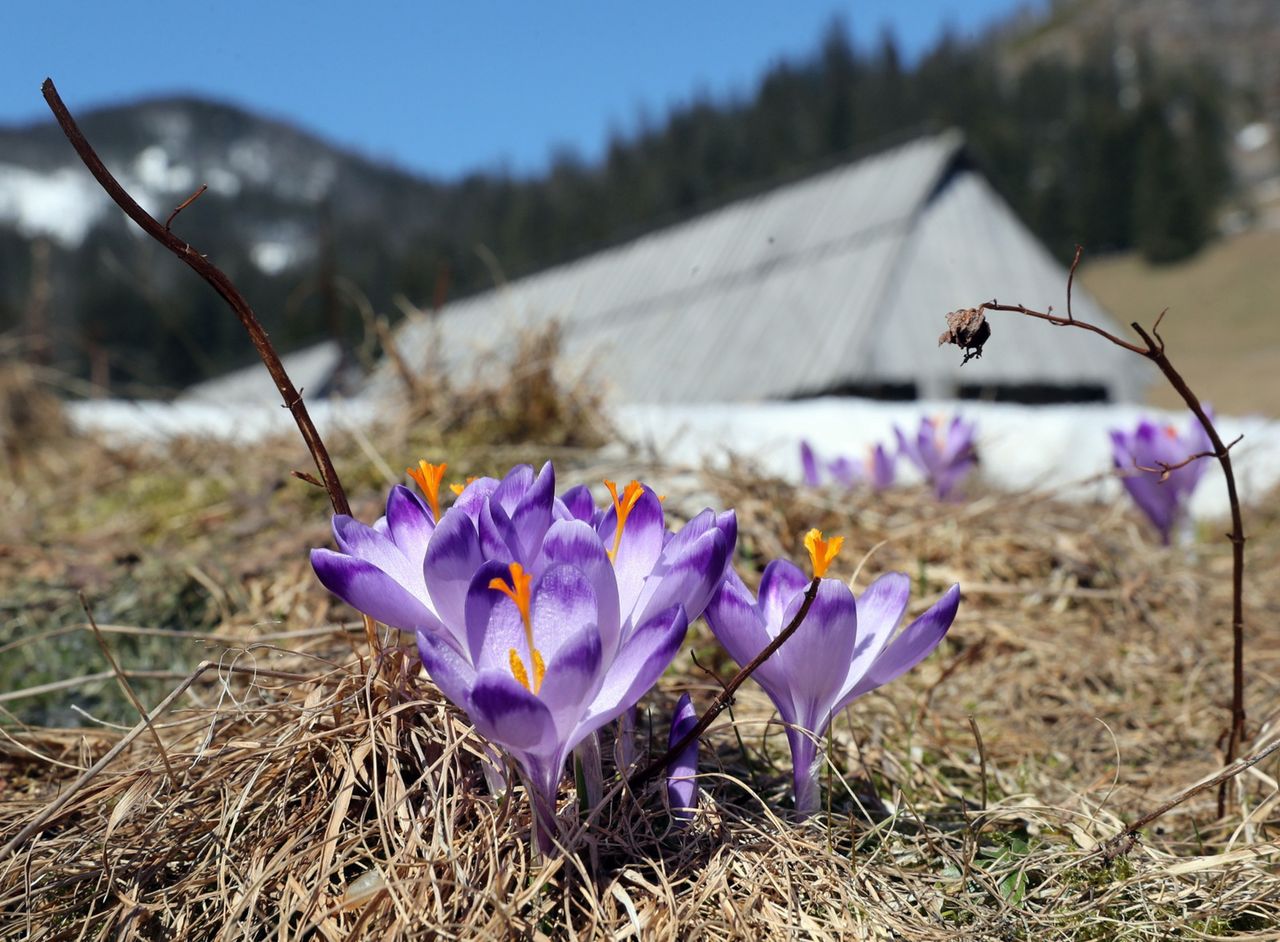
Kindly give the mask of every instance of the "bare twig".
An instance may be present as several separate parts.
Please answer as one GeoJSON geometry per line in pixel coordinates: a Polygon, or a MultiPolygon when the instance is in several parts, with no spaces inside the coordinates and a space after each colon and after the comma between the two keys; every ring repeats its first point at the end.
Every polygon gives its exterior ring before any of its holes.
{"type": "MultiPolygon", "coordinates": [[[[335,513],[350,515],[350,506],[332,461],[298,391],[289,377],[263,326],[246,300],[226,274],[185,241],[178,238],[145,211],[115,179],[86,139],[60,97],[52,80],[47,77],[42,84],[42,93],[63,132],[87,168],[110,197],[142,230],[162,244],[203,278],[233,310],[240,320],[277,387],[286,408],[290,411],[315,462],[335,513]]],[[[372,650],[378,650],[377,632],[372,619],[365,615],[366,636],[372,650]]],[[[170,219],[202,193],[203,188],[175,210],[170,219]]]]}
{"type": "Polygon", "coordinates": [[[159,704],[92,766],[81,775],[75,782],[41,810],[37,815],[0,849],[0,859],[4,859],[25,844],[28,839],[35,834],[90,781],[121,754],[134,740],[206,671],[216,666],[213,662],[205,661],[199,665],[159,704]]]}
{"type": "Polygon", "coordinates": [[[164,225],[165,231],[169,231],[174,220],[182,211],[188,207],[207,191],[208,185],[202,184],[197,191],[176,207],[167,219],[164,225]]]}
{"type": "Polygon", "coordinates": [[[690,657],[694,665],[703,673],[711,679],[723,690],[726,688],[726,684],[715,671],[701,664],[696,657],[696,652],[691,650],[690,657]]]}
{"type": "Polygon", "coordinates": [[[790,623],[726,684],[699,719],[695,726],[665,752],[631,776],[628,783],[632,789],[636,789],[663,770],[691,743],[700,737],[720,713],[729,706],[735,692],[747,678],[777,650],[802,624],[816,597],[821,580],[815,576],[806,589],[800,608],[790,623]]]}
{"type": "Polygon", "coordinates": [[[51,79],[47,78],[42,85],[42,93],[67,138],[93,176],[112,199],[142,230],[162,244],[203,278],[236,313],[272,377],[286,406],[291,412],[320,472],[336,513],[350,514],[350,507],[334,467],[298,391],[287,374],[265,330],[245,298],[226,275],[189,244],[178,238],[145,211],[124,189],[104,165],[81,131],[60,97],[51,79]]]}
{"type": "Polygon", "coordinates": [[[290,471],[291,476],[317,487],[324,489],[324,483],[308,472],[295,469],[290,471]]]}
{"type": "MultiPolygon", "coordinates": [[[[1134,466],[1137,470],[1150,473],[1157,473],[1161,475],[1160,481],[1166,480],[1171,473],[1203,458],[1218,457],[1218,453],[1214,451],[1204,451],[1189,456],[1182,461],[1172,464],[1164,462],[1157,462],[1158,467],[1146,467],[1135,462],[1134,466]]],[[[1242,440],[1243,435],[1238,435],[1234,440],[1225,446],[1228,451],[1242,440]]]]}
{"type": "Polygon", "coordinates": [[[126,676],[118,664],[97,624],[85,594],[81,591],[78,596],[89,625],[105,658],[115,675],[117,682],[147,727],[159,751],[172,786],[178,784],[178,778],[170,762],[168,753],[160,736],[148,718],[146,711],[133,689],[126,676]]]}
{"type": "Polygon", "coordinates": [[[1083,248],[1081,245],[1076,245],[1075,254],[1069,270],[1066,289],[1067,307],[1067,317],[1068,321],[1074,322],[1072,310],[1072,291],[1074,276],[1081,260],[1083,248]]]}
{"type": "Polygon", "coordinates": [[[1109,855],[1115,857],[1115,848],[1129,843],[1139,831],[1173,809],[1216,785],[1224,786],[1229,780],[1262,761],[1280,749],[1280,738],[1263,749],[1237,760],[1214,775],[1183,790],[1153,810],[1143,815],[1125,828],[1125,830],[1108,841],[1109,855]]]}
{"type": "MultiPolygon", "coordinates": [[[[1149,332],[1135,321],[1130,325],[1142,340],[1141,345],[1127,341],[1093,324],[1027,308],[1023,305],[1003,305],[994,300],[979,306],[985,310],[1017,313],[1061,326],[1073,326],[1095,333],[1116,345],[1143,357],[1155,364],[1191,410],[1205,431],[1213,447],[1208,454],[1218,459],[1226,480],[1233,528],[1228,536],[1233,549],[1232,618],[1233,651],[1231,716],[1224,761],[1231,764],[1238,754],[1246,733],[1246,715],[1244,699],[1244,649],[1243,586],[1245,538],[1241,507],[1228,446],[1222,439],[1199,399],[1166,355],[1164,343],[1157,330],[1168,309],[1162,312],[1149,332]]],[[[1220,816],[1225,813],[1226,791],[1225,779],[1218,796],[1218,811],[1220,816]]],[[[1068,290],[1081,254],[1079,245],[1068,280],[1068,290]]]]}

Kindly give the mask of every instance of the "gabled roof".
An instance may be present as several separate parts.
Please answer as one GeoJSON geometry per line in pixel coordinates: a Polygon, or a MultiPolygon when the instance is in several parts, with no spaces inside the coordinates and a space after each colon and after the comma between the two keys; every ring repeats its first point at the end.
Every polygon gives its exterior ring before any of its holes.
{"type": "MultiPolygon", "coordinates": [[[[279,393],[272,377],[259,361],[249,365],[187,387],[174,400],[178,402],[199,402],[215,404],[240,404],[278,401],[279,393]]],[[[296,387],[311,399],[322,398],[332,392],[344,358],[342,347],[335,341],[329,340],[285,354],[281,359],[286,371],[296,387]]]]}
{"type": "MultiPolygon", "coordinates": [[[[413,322],[400,329],[398,343],[408,362],[423,362],[432,348],[448,370],[464,369],[477,352],[502,349],[518,329],[560,320],[567,359],[590,364],[600,380],[623,402],[743,401],[798,397],[863,384],[910,381],[934,393],[954,380],[960,358],[954,349],[935,349],[947,311],[998,296],[1031,304],[1062,296],[1066,274],[975,172],[965,167],[961,135],[946,131],[740,201],[593,255],[447,306],[435,325],[413,322]]],[[[1090,337],[1073,338],[1035,324],[1043,343],[1011,324],[1000,323],[986,359],[965,367],[963,381],[1020,381],[1035,365],[1023,355],[994,354],[1008,336],[1034,346],[1042,382],[1101,383],[1122,399],[1134,393],[1122,376],[1128,368],[1090,337]]],[[[1078,290],[1075,314],[1105,324],[1110,319],[1078,290]]],[[[384,388],[393,381],[385,368],[373,384],[384,388]]]]}

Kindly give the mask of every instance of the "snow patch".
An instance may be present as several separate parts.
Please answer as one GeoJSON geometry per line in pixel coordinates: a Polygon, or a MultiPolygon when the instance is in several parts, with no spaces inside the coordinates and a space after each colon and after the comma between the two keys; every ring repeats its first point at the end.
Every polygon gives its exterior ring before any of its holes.
{"type": "Polygon", "coordinates": [[[257,184],[264,184],[272,178],[270,151],[266,143],[260,140],[247,138],[236,141],[230,148],[228,158],[230,166],[242,178],[257,184]]]}
{"type": "MultiPolygon", "coordinates": [[[[1191,414],[1124,405],[1029,406],[951,401],[896,403],[832,398],[781,403],[671,406],[627,406],[618,409],[619,427],[632,439],[677,463],[724,465],[732,454],[754,460],[763,470],[798,482],[802,479],[798,442],[807,438],[820,456],[860,455],[877,442],[892,443],[894,425],[914,430],[923,415],[960,415],[976,423],[981,477],[994,486],[1013,491],[1042,490],[1058,493],[1065,498],[1123,500],[1120,483],[1113,477],[1108,429],[1134,426],[1143,415],[1184,426],[1191,414]]],[[[1242,501],[1258,501],[1280,482],[1280,423],[1259,417],[1240,418],[1220,416],[1215,421],[1226,442],[1243,433],[1245,437],[1231,452],[1242,501]]],[[[1225,518],[1229,510],[1225,483],[1216,468],[1207,470],[1189,506],[1196,519],[1225,518]]],[[[907,481],[911,472],[906,462],[899,462],[899,470],[907,481]]]]}
{"type": "MultiPolygon", "coordinates": [[[[799,441],[808,438],[820,455],[857,454],[873,443],[891,441],[894,424],[913,429],[923,415],[961,415],[976,422],[981,477],[994,486],[1014,491],[1044,490],[1066,499],[1127,501],[1112,471],[1108,428],[1131,427],[1143,416],[1185,425],[1189,414],[1122,405],[1036,407],[951,401],[894,403],[832,398],[798,402],[683,406],[625,406],[614,409],[618,425],[635,445],[651,448],[674,464],[724,464],[732,454],[753,459],[763,471],[800,482],[799,441]]],[[[75,403],[69,407],[75,425],[127,440],[157,440],[188,434],[246,441],[295,432],[290,414],[270,399],[254,403],[156,402],[99,401],[75,403]]],[[[1231,452],[1242,499],[1247,504],[1264,498],[1280,481],[1280,423],[1259,417],[1219,417],[1218,428],[1227,441],[1244,434],[1231,452]]],[[[309,410],[323,431],[366,424],[387,413],[385,400],[368,395],[349,399],[309,400],[309,410]]],[[[1217,468],[1208,469],[1190,504],[1196,519],[1222,519],[1229,513],[1225,485],[1217,468]]],[[[904,478],[910,475],[906,462],[898,464],[904,478]]]]}
{"type": "Polygon", "coordinates": [[[60,245],[71,248],[80,244],[89,230],[107,208],[107,199],[91,176],[80,167],[63,167],[43,173],[10,164],[0,164],[0,220],[12,223],[23,236],[48,236],[60,245]]]}
{"type": "Polygon", "coordinates": [[[220,166],[212,166],[205,169],[205,177],[204,182],[208,184],[210,190],[215,194],[232,197],[238,194],[241,188],[240,178],[230,171],[220,166]]]}
{"type": "Polygon", "coordinates": [[[189,192],[195,189],[195,175],[189,167],[173,163],[167,151],[161,146],[153,145],[147,147],[138,154],[133,163],[133,174],[143,187],[150,190],[164,192],[189,192]]]}
{"type": "MultiPolygon", "coordinates": [[[[173,403],[154,401],[101,400],[70,403],[67,409],[73,425],[80,429],[100,432],[115,440],[162,442],[173,438],[193,435],[238,442],[251,442],[278,435],[296,435],[298,430],[291,414],[282,408],[278,398],[253,404],[221,405],[198,402],[173,403]]],[[[350,400],[309,400],[308,411],[321,435],[337,433],[353,427],[366,426],[377,418],[372,402],[350,400]]]]}
{"type": "Polygon", "coordinates": [[[271,240],[263,240],[252,245],[249,251],[251,262],[266,275],[276,275],[300,261],[303,254],[295,243],[271,240]]]}

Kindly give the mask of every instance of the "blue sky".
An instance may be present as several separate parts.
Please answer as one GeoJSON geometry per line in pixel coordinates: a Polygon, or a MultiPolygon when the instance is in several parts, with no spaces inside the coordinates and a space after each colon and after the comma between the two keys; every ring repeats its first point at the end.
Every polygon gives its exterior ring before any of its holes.
{"type": "Polygon", "coordinates": [[[717,98],[749,94],[769,64],[811,51],[833,14],[843,14],[857,43],[872,43],[886,26],[894,30],[907,57],[919,54],[946,27],[970,36],[996,17],[1036,0],[866,0],[859,2],[716,0],[648,0],[644,3],[470,0],[366,3],[294,0],[141,2],[137,0],[46,0],[38,3],[6,3],[0,19],[7,40],[0,62],[0,124],[26,123],[47,117],[38,84],[49,74],[73,112],[144,96],[188,91],[251,107],[371,156],[438,177],[454,177],[473,169],[507,168],[520,174],[538,170],[556,146],[568,146],[589,160],[599,155],[611,129],[633,130],[642,114],[657,121],[673,106],[701,92],[717,98]]]}

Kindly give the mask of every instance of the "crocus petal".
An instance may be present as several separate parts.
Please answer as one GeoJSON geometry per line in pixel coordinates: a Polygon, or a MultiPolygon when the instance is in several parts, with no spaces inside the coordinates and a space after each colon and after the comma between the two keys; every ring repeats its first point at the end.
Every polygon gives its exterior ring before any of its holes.
{"type": "Polygon", "coordinates": [[[1157,471],[1141,470],[1158,467],[1157,440],[1161,433],[1153,424],[1143,420],[1133,434],[1128,434],[1114,429],[1111,433],[1113,448],[1113,462],[1120,472],[1123,485],[1139,508],[1155,526],[1166,545],[1179,510],[1179,495],[1176,488],[1167,486],[1169,482],[1161,482],[1157,471]]]}
{"type": "Polygon", "coordinates": [[[407,488],[401,485],[394,486],[388,496],[385,516],[389,535],[414,568],[419,567],[435,526],[429,511],[422,501],[407,488]]]}
{"type": "Polygon", "coordinates": [[[779,559],[769,562],[762,575],[759,592],[759,608],[761,615],[771,634],[776,635],[786,623],[783,617],[785,610],[795,597],[804,591],[810,581],[800,569],[788,560],[779,559]]]}
{"type": "Polygon", "coordinates": [[[370,562],[326,549],[312,549],[311,561],[316,574],[323,585],[354,608],[385,624],[408,631],[420,630],[443,632],[444,628],[423,601],[413,595],[393,578],[370,562]]]}
{"type": "Polygon", "coordinates": [[[501,507],[507,516],[514,512],[520,501],[532,486],[535,476],[531,465],[524,464],[513,467],[504,477],[492,494],[491,501],[501,507]]]}
{"type": "Polygon", "coordinates": [[[847,457],[841,456],[829,462],[828,469],[833,478],[844,488],[851,489],[857,484],[861,476],[860,468],[847,457]]]}
{"type": "Polygon", "coordinates": [[[579,739],[609,722],[638,701],[656,683],[675,655],[686,634],[688,622],[683,609],[677,606],[671,610],[659,613],[635,629],[623,645],[605,677],[604,682],[575,734],[579,739]]]}
{"type": "Polygon", "coordinates": [[[561,495],[560,500],[570,516],[575,519],[588,523],[592,522],[595,506],[590,490],[586,485],[578,485],[567,490],[561,495]]]}
{"type": "Polygon", "coordinates": [[[420,567],[413,566],[405,554],[394,541],[389,532],[381,533],[346,515],[334,515],[333,520],[333,531],[340,550],[347,555],[366,561],[382,571],[410,591],[421,584],[420,567]]]}
{"type": "Polygon", "coordinates": [[[931,653],[942,640],[954,620],[960,599],[959,585],[953,585],[941,599],[909,625],[890,643],[872,665],[862,679],[845,695],[837,706],[836,713],[854,699],[894,679],[913,667],[931,653]]]}
{"type": "Polygon", "coordinates": [[[539,698],[519,684],[512,676],[495,671],[478,673],[469,698],[468,714],[482,736],[513,751],[544,755],[553,754],[556,748],[557,736],[553,715],[539,698]]]}
{"type": "Polygon", "coordinates": [[[432,681],[450,701],[460,708],[466,709],[469,693],[475,682],[476,672],[470,661],[439,633],[416,632],[418,648],[423,665],[432,681]]]}
{"type": "Polygon", "coordinates": [[[510,513],[511,528],[506,542],[511,546],[514,557],[528,565],[532,564],[552,519],[552,506],[555,498],[554,491],[555,480],[553,465],[548,461],[510,513]]]}
{"type": "Polygon", "coordinates": [[[472,519],[456,507],[444,512],[427,548],[423,562],[423,575],[433,606],[443,622],[462,640],[465,635],[465,603],[472,578],[483,561],[478,537],[472,519]]]}
{"type": "MultiPolygon", "coordinates": [[[[720,513],[716,516],[715,525],[724,535],[727,546],[731,557],[736,547],[738,524],[735,511],[731,509],[720,513]]],[[[726,570],[730,567],[726,563],[726,570]]]]}
{"type": "MultiPolygon", "coordinates": [[[[549,656],[545,674],[538,696],[545,703],[555,719],[560,735],[568,739],[582,713],[584,705],[595,697],[603,678],[601,669],[602,657],[600,637],[593,624],[588,624],[562,641],[554,654],[549,656]]],[[[569,743],[569,749],[577,745],[578,740],[569,743]]]]}
{"type": "Polygon", "coordinates": [[[598,639],[596,594],[583,571],[571,565],[557,564],[547,569],[536,581],[532,589],[531,604],[531,622],[534,641],[548,663],[556,657],[562,645],[570,638],[575,638],[584,627],[589,627],[598,639]]]}
{"type": "MultiPolygon", "coordinates": [[[[705,610],[704,615],[718,641],[738,664],[747,665],[771,642],[771,637],[749,591],[734,571],[730,570],[721,586],[705,610]]],[[[778,664],[771,658],[760,665],[752,676],[772,696],[777,693],[789,704],[784,677],[780,674],[778,664]]]]}
{"type": "Polygon", "coordinates": [[[819,487],[821,483],[817,459],[811,444],[806,440],[802,440],[799,445],[803,476],[805,484],[810,487],[819,487]]]}
{"type": "Polygon", "coordinates": [[[575,519],[558,521],[552,524],[542,545],[541,556],[536,568],[541,572],[553,564],[569,564],[581,570],[591,584],[596,597],[598,625],[603,650],[610,659],[616,651],[620,635],[620,617],[617,584],[613,567],[596,531],[586,522],[575,519]]]}
{"type": "MultiPolygon", "coordinates": [[[[664,546],[665,519],[661,504],[654,493],[646,487],[627,517],[614,561],[620,600],[620,611],[625,615],[633,610],[645,579],[652,572],[664,546]]],[[[614,544],[616,529],[616,514],[611,507],[603,517],[598,531],[605,546],[611,549],[614,544]]]]}
{"type": "Polygon", "coordinates": [[[884,489],[893,485],[896,477],[896,455],[887,452],[883,445],[877,444],[874,448],[871,458],[871,482],[876,489],[884,489]]]}
{"type": "MultiPolygon", "coordinates": [[[[691,820],[697,803],[697,788],[696,777],[699,740],[695,738],[676,755],[668,766],[667,788],[668,802],[675,820],[682,823],[691,820]]],[[[698,717],[688,693],[683,693],[678,701],[670,730],[668,748],[672,748],[697,725],[698,717]]]]}
{"type": "Polygon", "coordinates": [[[494,501],[487,501],[481,507],[477,519],[477,525],[482,552],[486,559],[497,560],[507,563],[518,561],[525,565],[532,560],[516,560],[509,540],[512,530],[510,520],[503,508],[494,501]]]}
{"type": "Polygon", "coordinates": [[[910,440],[902,429],[895,425],[893,429],[898,446],[899,454],[906,457],[909,461],[919,469],[923,469],[924,463],[914,442],[910,440]]]}
{"type": "MultiPolygon", "coordinates": [[[[824,578],[804,621],[774,655],[781,669],[790,679],[790,692],[795,708],[796,723],[818,734],[826,730],[847,672],[857,639],[858,613],[852,591],[840,580],[824,578]]],[[[803,603],[803,593],[789,602],[782,621],[784,627],[792,622],[803,603]]]]}
{"type": "Polygon", "coordinates": [[[689,613],[694,612],[701,615],[715,590],[722,581],[729,552],[723,532],[718,529],[710,529],[673,559],[664,568],[661,564],[646,582],[636,606],[637,612],[632,615],[633,623],[647,620],[651,615],[679,604],[689,613]]]}
{"type": "Polygon", "coordinates": [[[852,658],[840,691],[841,699],[856,686],[885,648],[906,611],[910,593],[910,579],[905,573],[890,572],[878,577],[856,600],[858,635],[852,658]]]}
{"type": "Polygon", "coordinates": [[[513,646],[527,654],[523,640],[523,623],[515,605],[500,591],[490,588],[490,584],[495,578],[510,584],[509,566],[498,560],[490,560],[481,565],[472,578],[464,605],[467,645],[467,650],[474,664],[491,666],[495,669],[508,663],[508,650],[513,646]],[[505,625],[494,625],[493,611],[502,601],[506,601],[505,625]]]}
{"type": "Polygon", "coordinates": [[[499,486],[499,481],[491,477],[481,477],[475,479],[465,486],[462,492],[453,503],[452,508],[461,510],[474,520],[478,517],[481,508],[499,486]]]}

